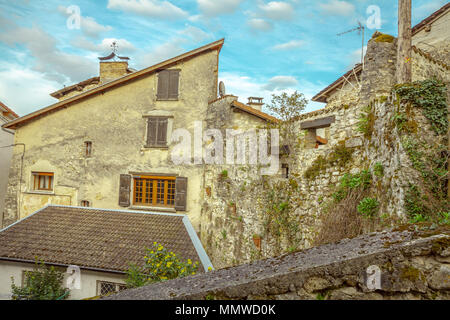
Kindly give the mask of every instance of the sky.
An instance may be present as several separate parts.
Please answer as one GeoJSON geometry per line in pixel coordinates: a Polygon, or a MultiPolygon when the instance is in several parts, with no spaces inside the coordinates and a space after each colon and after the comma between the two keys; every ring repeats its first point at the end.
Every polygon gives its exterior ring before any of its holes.
{"type": "MultiPolygon", "coordinates": [[[[249,96],[263,97],[265,103],[270,103],[272,94],[302,92],[308,100],[360,61],[363,35],[355,31],[339,35],[338,34],[355,28],[360,21],[365,27],[365,44],[375,31],[397,35],[397,0],[295,0],[275,1],[253,0],[69,0],[52,1],[22,0],[0,0],[0,101],[22,116],[57,102],[49,94],[62,88],[98,75],[98,57],[110,54],[112,41],[117,41],[119,55],[131,57],[130,67],[139,70],[225,37],[225,43],[220,55],[219,66],[219,79],[225,83],[227,94],[238,95],[241,102],[246,102],[249,96]]],[[[413,0],[413,26],[447,3],[447,0],[413,0]]],[[[305,111],[312,111],[324,107],[322,103],[310,102],[305,111]]]]}

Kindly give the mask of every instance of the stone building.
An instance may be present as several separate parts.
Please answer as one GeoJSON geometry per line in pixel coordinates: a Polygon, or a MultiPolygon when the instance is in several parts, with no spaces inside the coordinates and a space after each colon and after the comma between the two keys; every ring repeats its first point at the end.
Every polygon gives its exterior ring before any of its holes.
{"type": "MultiPolygon", "coordinates": [[[[260,111],[261,106],[253,108],[237,102],[237,97],[229,96],[218,98],[218,56],[225,40],[221,40],[139,71],[129,68],[127,61],[101,61],[99,76],[62,89],[52,94],[59,102],[8,123],[3,127],[15,131],[15,143],[26,145],[26,153],[22,159],[23,148],[15,147],[8,185],[8,191],[4,213],[6,226],[49,204],[96,207],[96,208],[141,210],[188,214],[196,230],[200,231],[200,216],[204,193],[203,184],[204,168],[203,162],[177,165],[172,161],[172,153],[180,141],[172,137],[178,130],[186,130],[194,136],[196,125],[204,126],[212,113],[220,115],[215,108],[221,107],[223,101],[227,101],[226,109],[233,110],[234,122],[251,123],[263,122],[274,118],[260,111]]],[[[189,145],[194,150],[196,141],[189,145]]],[[[196,156],[191,154],[188,162],[196,156]]]]}
{"type": "MultiPolygon", "coordinates": [[[[325,108],[298,117],[295,123],[298,132],[297,141],[289,145],[288,152],[279,154],[282,167],[278,175],[272,176],[261,175],[257,166],[209,166],[205,172],[205,188],[208,192],[202,213],[202,225],[201,239],[216,268],[226,267],[311,247],[320,244],[321,235],[333,232],[326,229],[325,219],[329,212],[350,211],[354,215],[340,225],[334,225],[334,231],[350,229],[355,221],[359,221],[356,205],[365,198],[376,204],[376,217],[362,222],[346,233],[345,237],[355,236],[359,233],[373,231],[406,222],[411,218],[411,204],[419,198],[417,190],[423,186],[424,163],[417,164],[417,154],[424,158],[428,151],[437,152],[427,157],[437,159],[447,153],[447,134],[436,134],[430,122],[419,109],[404,104],[393,91],[396,80],[396,64],[397,38],[376,32],[369,42],[363,65],[358,65],[317,95],[313,100],[327,103],[325,108]],[[371,192],[361,193],[357,203],[348,207],[336,200],[343,177],[353,177],[359,181],[365,174],[370,177],[371,192]]],[[[444,50],[449,50],[448,33],[441,31],[450,29],[447,17],[450,6],[446,5],[436,13],[414,28],[416,45],[413,49],[412,64],[413,82],[436,78],[447,85],[447,96],[450,88],[450,65],[418,46],[417,36],[425,27],[438,33],[437,37],[444,50]]]]}
{"type": "MultiPolygon", "coordinates": [[[[4,201],[6,194],[9,171],[11,165],[12,151],[12,145],[14,141],[14,133],[5,129],[0,132],[0,213],[3,213],[4,201]]],[[[0,102],[0,126],[19,117],[16,113],[9,108],[7,106],[0,102]]],[[[3,215],[0,215],[0,229],[3,224],[3,215]]]]}

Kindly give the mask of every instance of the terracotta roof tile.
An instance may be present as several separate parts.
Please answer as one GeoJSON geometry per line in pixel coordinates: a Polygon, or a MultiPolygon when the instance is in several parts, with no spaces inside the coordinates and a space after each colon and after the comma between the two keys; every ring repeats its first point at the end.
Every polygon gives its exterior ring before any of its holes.
{"type": "Polygon", "coordinates": [[[9,108],[4,104],[1,101],[0,103],[0,107],[6,110],[6,112],[10,113],[14,118],[19,118],[19,114],[18,116],[14,111],[9,108]]]}
{"type": "Polygon", "coordinates": [[[264,120],[270,121],[277,122],[280,120],[268,114],[253,108],[249,106],[237,101],[233,101],[231,106],[240,110],[258,117],[264,120]]]}
{"type": "Polygon", "coordinates": [[[105,270],[120,272],[126,271],[130,263],[143,263],[143,258],[145,254],[145,247],[152,247],[154,242],[158,242],[184,259],[202,262],[183,221],[184,215],[170,215],[151,213],[57,206],[49,206],[5,229],[0,232],[0,260],[34,261],[36,257],[49,264],[77,265],[81,268],[105,270]]]}

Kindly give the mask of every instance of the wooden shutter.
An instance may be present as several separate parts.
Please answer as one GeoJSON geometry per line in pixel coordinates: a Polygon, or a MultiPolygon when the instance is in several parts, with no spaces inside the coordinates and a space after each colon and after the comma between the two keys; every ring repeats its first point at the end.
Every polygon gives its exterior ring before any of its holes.
{"type": "Polygon", "coordinates": [[[148,118],[147,123],[147,146],[155,146],[157,143],[158,122],[158,118],[148,118]]]}
{"type": "Polygon", "coordinates": [[[125,207],[129,207],[130,205],[130,199],[131,179],[131,175],[121,174],[120,176],[120,180],[119,201],[119,206],[125,207]]]}
{"type": "Polygon", "coordinates": [[[178,99],[179,89],[179,70],[170,70],[169,75],[169,87],[168,98],[171,99],[176,100],[178,99]]]}
{"type": "Polygon", "coordinates": [[[157,140],[157,145],[160,146],[167,146],[167,135],[168,119],[166,118],[161,118],[159,119],[158,120],[157,140]]]}
{"type": "Polygon", "coordinates": [[[169,97],[169,90],[170,74],[168,70],[164,70],[158,73],[158,84],[157,99],[162,100],[167,100],[169,97]]]}
{"type": "Polygon", "coordinates": [[[186,211],[187,205],[187,178],[185,177],[177,177],[175,186],[176,190],[175,199],[175,209],[178,211],[186,211]]]}

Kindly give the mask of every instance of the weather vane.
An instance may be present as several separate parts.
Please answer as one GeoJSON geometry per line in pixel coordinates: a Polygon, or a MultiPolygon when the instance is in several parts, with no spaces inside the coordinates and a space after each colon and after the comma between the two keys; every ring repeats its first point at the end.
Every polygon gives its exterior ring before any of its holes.
{"type": "Polygon", "coordinates": [[[115,59],[118,58],[121,60],[129,60],[129,58],[127,57],[122,57],[117,55],[117,52],[119,47],[116,41],[113,41],[111,45],[112,53],[109,55],[105,57],[99,57],[98,59],[102,61],[111,60],[109,59],[114,59],[114,61],[118,61],[115,59]]]}

